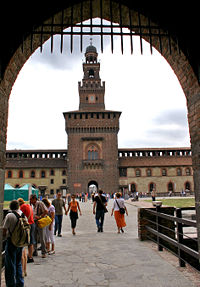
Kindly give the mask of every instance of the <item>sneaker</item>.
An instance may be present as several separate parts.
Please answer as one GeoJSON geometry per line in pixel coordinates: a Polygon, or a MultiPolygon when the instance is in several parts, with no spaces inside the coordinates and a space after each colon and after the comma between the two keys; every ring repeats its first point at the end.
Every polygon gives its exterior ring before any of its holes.
{"type": "Polygon", "coordinates": [[[42,250],[42,247],[41,246],[37,248],[38,251],[42,250]]]}
{"type": "Polygon", "coordinates": [[[46,254],[42,254],[42,258],[46,258],[46,254]]]}
{"type": "Polygon", "coordinates": [[[62,237],[62,234],[58,234],[58,237],[62,237]]]}
{"type": "Polygon", "coordinates": [[[49,251],[48,254],[51,255],[55,254],[55,251],[49,251]]]}
{"type": "Polygon", "coordinates": [[[27,257],[27,263],[31,263],[35,261],[33,260],[35,259],[27,257]]]}

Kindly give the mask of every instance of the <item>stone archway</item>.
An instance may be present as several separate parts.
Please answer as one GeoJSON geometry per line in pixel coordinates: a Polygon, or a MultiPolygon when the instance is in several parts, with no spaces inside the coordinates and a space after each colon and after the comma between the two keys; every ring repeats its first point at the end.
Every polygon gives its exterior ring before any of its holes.
{"type": "MultiPolygon", "coordinates": [[[[169,52],[167,39],[164,39],[162,45],[162,50],[164,58],[165,58],[174,71],[181,85],[187,100],[188,118],[191,142],[193,163],[193,170],[195,198],[197,215],[198,233],[198,237],[200,240],[200,175],[200,131],[200,87],[197,78],[187,57],[183,52],[179,53],[177,50],[177,43],[171,42],[172,53],[169,52]]],[[[5,158],[8,111],[8,102],[12,87],[20,71],[24,64],[35,50],[40,46],[40,34],[32,39],[31,30],[29,35],[24,42],[23,47],[23,52],[20,46],[16,51],[13,51],[13,56],[6,68],[2,79],[0,83],[0,127],[1,125],[0,135],[0,202],[3,203],[3,193],[4,188],[5,166],[6,162],[5,158]]],[[[107,20],[115,22],[119,21],[118,13],[111,18],[109,12],[110,6],[110,1],[105,0],[103,3],[103,10],[104,14],[103,17],[107,20]]],[[[123,5],[123,0],[121,1],[122,9],[122,14],[121,18],[125,26],[129,20],[129,10],[127,6],[123,5]]],[[[92,17],[101,17],[101,13],[98,1],[93,1],[93,12],[92,17]]],[[[73,20],[76,23],[78,23],[80,14],[80,3],[73,6],[74,16],[73,20]]],[[[83,21],[89,19],[91,15],[88,4],[84,10],[84,14],[82,18],[83,21]]],[[[160,45],[158,37],[156,39],[152,39],[152,46],[156,48],[159,52],[160,48],[160,45]]],[[[54,23],[59,23],[62,16],[61,12],[55,14],[54,23]]],[[[66,15],[68,26],[62,27],[63,29],[70,26],[70,14],[68,11],[66,15]]],[[[43,35],[42,42],[45,42],[50,36],[48,35],[43,35]]],[[[45,23],[51,23],[52,19],[48,19],[45,23]]],[[[148,36],[144,39],[149,42],[148,36]]],[[[144,20],[149,21],[144,15],[144,20]]],[[[1,215],[2,213],[2,204],[1,206],[1,215]]]]}

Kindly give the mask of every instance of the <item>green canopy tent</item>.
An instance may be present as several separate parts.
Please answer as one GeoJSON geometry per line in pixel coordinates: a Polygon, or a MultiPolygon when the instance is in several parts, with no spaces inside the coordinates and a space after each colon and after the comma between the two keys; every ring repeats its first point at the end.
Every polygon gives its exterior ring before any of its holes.
{"type": "Polygon", "coordinates": [[[4,187],[4,201],[9,201],[13,200],[13,199],[15,196],[15,188],[8,184],[5,184],[4,187]]]}
{"type": "Polygon", "coordinates": [[[10,201],[15,199],[22,198],[26,201],[30,200],[29,199],[29,193],[32,194],[36,194],[38,198],[38,190],[34,188],[30,185],[28,184],[26,184],[20,188],[13,188],[13,187],[8,185],[6,190],[6,186],[5,184],[4,193],[4,201],[10,201]],[[29,189],[30,187],[30,191],[29,189]]]}

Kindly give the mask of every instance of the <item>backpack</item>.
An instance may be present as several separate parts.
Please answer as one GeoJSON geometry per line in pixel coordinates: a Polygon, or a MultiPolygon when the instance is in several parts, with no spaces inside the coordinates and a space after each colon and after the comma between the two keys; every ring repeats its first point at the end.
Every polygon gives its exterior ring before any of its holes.
{"type": "Polygon", "coordinates": [[[18,247],[22,247],[26,246],[30,244],[30,226],[23,213],[22,213],[21,217],[17,212],[13,211],[12,212],[17,218],[17,222],[14,229],[12,233],[10,231],[11,237],[11,241],[14,246],[18,247]]]}

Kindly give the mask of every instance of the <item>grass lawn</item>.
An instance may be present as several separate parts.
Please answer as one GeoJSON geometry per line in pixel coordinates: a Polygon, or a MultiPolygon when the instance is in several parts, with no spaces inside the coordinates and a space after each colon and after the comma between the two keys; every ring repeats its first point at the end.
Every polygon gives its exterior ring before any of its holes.
{"type": "MultiPolygon", "coordinates": [[[[175,207],[179,208],[184,207],[188,207],[195,206],[195,202],[194,198],[171,198],[161,199],[157,198],[158,201],[162,201],[163,205],[175,207]]],[[[151,200],[146,200],[149,202],[151,202],[151,200]]]]}
{"type": "MultiPolygon", "coordinates": [[[[4,201],[3,209],[4,208],[5,209],[9,209],[10,201],[4,201]]],[[[24,203],[30,203],[28,201],[24,203]]]]}

